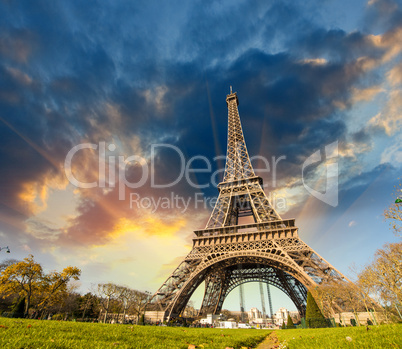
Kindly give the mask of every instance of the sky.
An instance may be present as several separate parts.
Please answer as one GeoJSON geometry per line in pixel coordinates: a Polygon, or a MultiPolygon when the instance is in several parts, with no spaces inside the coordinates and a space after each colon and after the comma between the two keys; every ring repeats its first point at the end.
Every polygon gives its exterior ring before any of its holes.
{"type": "MultiPolygon", "coordinates": [[[[360,268],[371,261],[377,248],[396,240],[382,213],[395,199],[392,195],[402,169],[402,2],[393,0],[347,1],[182,1],[0,1],[0,247],[9,246],[11,254],[0,253],[0,261],[7,258],[22,259],[31,254],[48,270],[60,270],[69,265],[82,269],[80,292],[88,292],[98,283],[111,282],[154,293],[191,249],[194,230],[205,228],[217,194],[216,183],[222,180],[227,137],[227,108],[225,100],[231,85],[239,98],[239,110],[249,154],[256,172],[264,179],[264,189],[283,218],[295,218],[302,239],[341,272],[352,278],[351,266],[360,268]],[[337,196],[327,203],[311,193],[325,193],[326,185],[336,177],[337,196]],[[313,164],[302,166],[313,154],[320,155],[313,164]]],[[[246,307],[260,307],[257,284],[247,284],[246,289],[246,307]]],[[[273,292],[273,308],[296,309],[285,295],[275,288],[273,292]]],[[[233,290],[222,307],[239,311],[239,290],[233,290]]],[[[199,288],[192,299],[199,305],[203,290],[199,288]]]]}

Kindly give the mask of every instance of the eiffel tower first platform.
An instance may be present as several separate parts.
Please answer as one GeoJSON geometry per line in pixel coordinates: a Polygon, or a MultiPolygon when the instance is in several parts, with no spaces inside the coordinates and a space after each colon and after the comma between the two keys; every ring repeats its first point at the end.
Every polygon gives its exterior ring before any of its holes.
{"type": "Polygon", "coordinates": [[[180,316],[193,293],[200,284],[205,281],[205,291],[199,315],[219,314],[225,299],[232,290],[245,283],[254,281],[266,283],[280,289],[293,301],[301,316],[305,316],[307,294],[307,290],[325,281],[340,281],[345,280],[344,276],[310,247],[300,239],[294,219],[282,219],[271,204],[263,190],[263,181],[261,177],[256,176],[250,161],[244,138],[238,110],[239,101],[236,93],[231,92],[226,98],[228,109],[228,138],[226,164],[223,181],[218,186],[219,196],[205,229],[194,231],[193,246],[190,252],[151,298],[146,308],[146,318],[150,320],[163,320],[180,316]],[[239,225],[239,217],[252,216],[255,223],[239,225]]]}

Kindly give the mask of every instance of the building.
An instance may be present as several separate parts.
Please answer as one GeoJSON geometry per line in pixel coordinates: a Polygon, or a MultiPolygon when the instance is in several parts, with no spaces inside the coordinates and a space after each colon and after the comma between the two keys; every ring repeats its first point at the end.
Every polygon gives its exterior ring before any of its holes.
{"type": "Polygon", "coordinates": [[[249,310],[248,315],[249,321],[252,322],[256,323],[258,322],[257,319],[261,319],[263,318],[262,313],[256,308],[254,307],[249,310]]]}
{"type": "Polygon", "coordinates": [[[206,324],[210,325],[217,324],[220,319],[220,315],[209,314],[205,317],[207,318],[202,318],[200,321],[201,324],[206,324]]]}
{"type": "Polygon", "coordinates": [[[285,322],[285,326],[287,323],[287,319],[289,314],[291,317],[293,322],[296,323],[300,321],[300,316],[298,311],[289,311],[285,308],[279,308],[279,309],[274,315],[274,324],[279,327],[281,327],[285,322]]]}
{"type": "Polygon", "coordinates": [[[249,319],[249,323],[253,325],[257,325],[259,327],[266,327],[271,325],[272,324],[272,320],[266,313],[265,318],[263,313],[256,308],[251,308],[248,314],[249,319]]]}
{"type": "Polygon", "coordinates": [[[281,327],[285,322],[285,324],[287,323],[288,311],[286,308],[279,308],[279,309],[274,315],[274,323],[275,325],[281,327]]]}
{"type": "Polygon", "coordinates": [[[237,323],[234,321],[220,321],[219,324],[219,328],[226,328],[230,329],[237,328],[237,323]]]}

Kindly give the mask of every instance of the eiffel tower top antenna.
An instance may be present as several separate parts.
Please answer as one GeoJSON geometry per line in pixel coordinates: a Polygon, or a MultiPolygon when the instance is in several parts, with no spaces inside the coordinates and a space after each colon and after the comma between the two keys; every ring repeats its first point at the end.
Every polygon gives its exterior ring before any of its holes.
{"type": "Polygon", "coordinates": [[[226,96],[226,101],[228,108],[228,129],[227,152],[225,172],[223,182],[230,182],[235,180],[248,179],[256,176],[252,167],[244,138],[242,127],[238,110],[239,101],[237,95],[237,93],[232,91],[232,86],[230,86],[230,94],[226,96]]]}
{"type": "Polygon", "coordinates": [[[262,189],[263,182],[262,178],[256,175],[252,166],[246,145],[244,137],[238,109],[239,101],[236,92],[232,92],[232,86],[230,86],[230,93],[226,97],[226,101],[228,109],[228,128],[227,151],[225,170],[223,180],[218,186],[219,196],[205,229],[237,225],[239,217],[253,216],[255,223],[282,220],[269,201],[262,189]]]}

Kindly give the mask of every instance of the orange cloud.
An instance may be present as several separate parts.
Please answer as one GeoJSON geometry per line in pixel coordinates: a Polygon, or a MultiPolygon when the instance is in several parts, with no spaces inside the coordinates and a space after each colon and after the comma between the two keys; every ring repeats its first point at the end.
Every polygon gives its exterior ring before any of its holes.
{"type": "Polygon", "coordinates": [[[371,119],[369,122],[370,125],[382,128],[389,137],[399,131],[402,127],[402,91],[400,87],[401,81],[402,83],[402,78],[398,77],[396,73],[401,70],[401,66],[397,66],[390,70],[388,74],[388,79],[392,85],[391,89],[388,93],[388,99],[385,105],[381,111],[373,117],[371,119]]]}
{"type": "Polygon", "coordinates": [[[113,230],[110,234],[111,237],[115,238],[127,233],[128,232],[134,232],[139,233],[139,235],[147,236],[149,235],[166,236],[170,236],[174,235],[179,232],[182,228],[186,226],[187,221],[183,218],[178,218],[169,222],[162,219],[154,215],[149,214],[142,219],[131,219],[123,217],[119,219],[115,225],[113,230]]]}
{"type": "Polygon", "coordinates": [[[43,177],[38,179],[34,182],[29,182],[21,183],[21,188],[17,196],[20,202],[19,203],[27,210],[23,210],[29,214],[34,215],[47,209],[47,201],[49,196],[49,192],[54,189],[62,190],[66,188],[68,182],[64,176],[60,174],[56,175],[52,172],[44,174],[43,177]]]}
{"type": "Polygon", "coordinates": [[[309,59],[305,59],[301,61],[302,64],[319,65],[324,65],[328,63],[326,59],[322,58],[311,58],[309,59]]]}
{"type": "Polygon", "coordinates": [[[402,63],[400,63],[400,64],[393,67],[387,74],[387,79],[391,86],[396,86],[400,84],[402,84],[402,63]]]}
{"type": "Polygon", "coordinates": [[[396,29],[381,35],[370,35],[366,38],[375,46],[386,50],[386,51],[380,62],[384,63],[389,61],[401,52],[402,52],[402,27],[397,27],[396,29]]]}
{"type": "Polygon", "coordinates": [[[366,101],[370,101],[378,94],[385,91],[384,90],[384,89],[379,86],[371,86],[371,87],[364,89],[353,88],[352,91],[352,98],[353,102],[366,101]]]}
{"type": "Polygon", "coordinates": [[[11,67],[7,67],[6,69],[15,80],[19,83],[23,85],[30,85],[32,82],[32,78],[28,75],[20,70],[11,67]]]}

